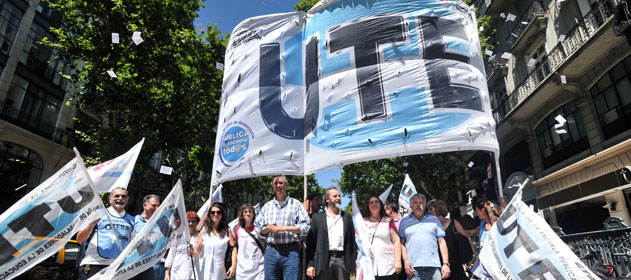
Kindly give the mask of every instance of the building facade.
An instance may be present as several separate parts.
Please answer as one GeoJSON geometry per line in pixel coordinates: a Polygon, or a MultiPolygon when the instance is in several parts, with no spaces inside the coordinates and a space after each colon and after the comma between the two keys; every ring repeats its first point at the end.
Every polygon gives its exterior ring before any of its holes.
{"type": "Polygon", "coordinates": [[[536,192],[525,200],[541,209],[550,225],[562,227],[567,234],[602,229],[602,221],[609,216],[619,216],[627,225],[631,224],[630,206],[631,186],[621,174],[622,167],[631,165],[631,47],[624,36],[616,36],[615,13],[619,0],[479,0],[475,4],[479,14],[489,16],[492,30],[488,30],[489,42],[495,47],[485,66],[501,154],[499,161],[503,183],[512,172],[521,171],[535,176],[536,192]]]}
{"type": "Polygon", "coordinates": [[[75,108],[65,105],[70,97],[68,81],[62,77],[61,72],[69,73],[68,64],[55,60],[56,54],[54,49],[38,44],[45,36],[54,41],[54,36],[48,31],[50,27],[59,27],[61,23],[61,16],[50,9],[47,2],[36,0],[0,0],[0,195],[6,203],[0,206],[0,212],[4,211],[25,194],[42,182],[74,157],[72,149],[75,144],[74,129],[75,108]]]}

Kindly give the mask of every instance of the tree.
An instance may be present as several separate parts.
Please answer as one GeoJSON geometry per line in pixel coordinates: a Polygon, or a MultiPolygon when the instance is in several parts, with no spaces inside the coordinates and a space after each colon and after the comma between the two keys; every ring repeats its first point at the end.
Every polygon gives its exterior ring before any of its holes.
{"type": "Polygon", "coordinates": [[[394,185],[387,201],[397,201],[401,190],[406,173],[408,173],[418,192],[423,193],[430,199],[441,199],[451,206],[459,205],[457,192],[464,189],[468,181],[468,169],[463,160],[466,154],[462,152],[444,153],[383,159],[344,166],[340,182],[341,189],[345,193],[355,192],[359,208],[363,208],[365,201],[371,196],[379,196],[390,184],[394,185]]]}
{"type": "Polygon", "coordinates": [[[294,7],[295,10],[300,11],[306,12],[310,9],[321,0],[300,0],[300,2],[295,4],[294,7]]]}
{"type": "Polygon", "coordinates": [[[64,16],[61,28],[50,28],[56,38],[47,38],[43,43],[54,47],[58,52],[60,60],[72,61],[72,72],[65,76],[74,86],[74,96],[68,103],[99,117],[98,121],[75,120],[87,128],[77,132],[83,140],[92,144],[94,152],[89,162],[95,163],[120,155],[145,136],[146,140],[129,187],[131,212],[143,195],[149,193],[166,194],[174,184],[176,176],[182,179],[186,190],[192,195],[208,190],[212,164],[215,134],[222,82],[222,72],[215,69],[215,63],[224,61],[225,48],[228,38],[215,27],[208,26],[206,31],[198,35],[194,29],[193,22],[202,3],[197,0],[52,0],[50,5],[64,16]],[[176,175],[171,177],[159,174],[154,165],[149,164],[152,161],[173,167],[176,175]],[[132,40],[133,32],[140,32],[143,42],[136,45],[132,40]],[[120,44],[112,43],[112,33],[120,34],[120,44]],[[111,78],[106,71],[113,71],[117,77],[111,78]]]}

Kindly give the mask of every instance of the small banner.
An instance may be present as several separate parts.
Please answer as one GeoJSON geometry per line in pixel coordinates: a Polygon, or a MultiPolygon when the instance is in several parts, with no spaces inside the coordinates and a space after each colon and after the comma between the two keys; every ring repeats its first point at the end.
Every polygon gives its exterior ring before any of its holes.
{"type": "Polygon", "coordinates": [[[82,160],[77,156],[49,178],[25,196],[0,216],[0,279],[11,279],[28,270],[63,248],[68,241],[73,235],[93,221],[105,214],[103,205],[100,196],[96,194],[82,160]]]}
{"type": "Polygon", "coordinates": [[[373,270],[373,264],[370,252],[370,245],[371,245],[368,231],[356,201],[355,195],[353,192],[352,199],[352,204],[353,222],[355,230],[355,238],[359,252],[356,262],[356,280],[374,280],[375,276],[373,270]]]}
{"type": "Polygon", "coordinates": [[[119,187],[126,189],[131,178],[136,161],[144,142],[144,138],[124,154],[120,156],[110,160],[88,168],[88,172],[95,186],[96,191],[99,193],[109,193],[113,189],[119,187]]]}
{"type": "Polygon", "coordinates": [[[100,273],[90,278],[95,280],[104,279],[102,280],[128,279],[150,268],[162,258],[166,257],[165,253],[170,248],[187,242],[189,235],[189,231],[184,200],[184,195],[182,189],[182,184],[179,179],[175,186],[139,233],[135,236],[121,254],[107,269],[103,269],[100,273]]]}
{"type": "Polygon", "coordinates": [[[549,226],[546,221],[526,205],[522,200],[522,189],[525,184],[520,188],[495,224],[492,227],[483,244],[480,254],[480,259],[487,272],[495,279],[513,279],[517,280],[524,279],[599,279],[568,247],[555,233],[549,226]]]}
{"type": "Polygon", "coordinates": [[[198,215],[201,220],[208,210],[211,204],[216,202],[220,202],[223,203],[222,190],[223,186],[220,184],[218,188],[214,190],[211,196],[202,206],[197,212],[197,216],[198,215]]]}
{"type": "Polygon", "coordinates": [[[410,205],[410,199],[413,195],[417,193],[417,191],[408,174],[406,174],[405,177],[403,186],[400,193],[398,201],[399,205],[399,210],[400,214],[404,216],[405,215],[412,212],[410,205]]]}

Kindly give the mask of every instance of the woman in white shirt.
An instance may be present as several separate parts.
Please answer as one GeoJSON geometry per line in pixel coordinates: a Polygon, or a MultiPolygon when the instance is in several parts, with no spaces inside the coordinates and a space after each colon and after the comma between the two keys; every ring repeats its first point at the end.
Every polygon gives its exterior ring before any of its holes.
{"type": "Polygon", "coordinates": [[[215,202],[211,206],[210,210],[205,221],[204,229],[201,230],[198,236],[196,245],[194,249],[195,255],[200,255],[200,264],[201,270],[199,279],[210,280],[225,280],[234,277],[235,267],[234,260],[232,265],[227,272],[224,266],[226,254],[229,246],[235,246],[230,242],[231,234],[229,230],[224,216],[225,212],[223,204],[215,202]]]}
{"type": "Polygon", "coordinates": [[[200,274],[198,258],[192,258],[192,253],[194,246],[197,242],[197,231],[196,227],[200,220],[199,216],[193,211],[187,211],[186,215],[187,217],[190,235],[190,239],[188,243],[179,245],[179,246],[170,248],[165,264],[165,275],[164,280],[186,280],[197,279],[200,274]],[[193,262],[195,267],[195,272],[193,269],[193,262]]]}
{"type": "Polygon", "coordinates": [[[265,243],[255,231],[254,222],[255,216],[256,216],[254,207],[249,204],[245,204],[240,207],[238,214],[239,223],[235,228],[231,238],[236,239],[237,248],[237,258],[236,279],[241,280],[264,280],[264,249],[265,243]]]}
{"type": "Polygon", "coordinates": [[[380,199],[375,196],[371,196],[367,201],[364,221],[367,227],[370,240],[370,253],[372,257],[374,274],[376,280],[396,280],[402,271],[401,258],[401,249],[400,240],[394,223],[392,219],[386,216],[384,206],[380,199]]]}

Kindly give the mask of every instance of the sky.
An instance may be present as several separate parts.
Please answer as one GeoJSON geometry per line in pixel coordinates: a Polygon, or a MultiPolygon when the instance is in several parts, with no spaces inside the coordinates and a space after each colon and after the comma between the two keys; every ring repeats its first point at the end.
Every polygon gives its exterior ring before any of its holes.
{"type": "MultiPolygon", "coordinates": [[[[206,0],[206,6],[199,11],[199,16],[194,23],[195,27],[201,24],[205,27],[208,25],[217,25],[218,29],[224,34],[229,33],[242,21],[248,18],[258,16],[277,13],[282,13],[296,11],[292,8],[300,0],[206,0]]],[[[315,173],[315,176],[320,186],[326,188],[333,186],[339,187],[336,181],[340,179],[341,167],[334,167],[315,173]]],[[[350,195],[343,194],[341,207],[344,208],[350,201],[350,195]]]]}

